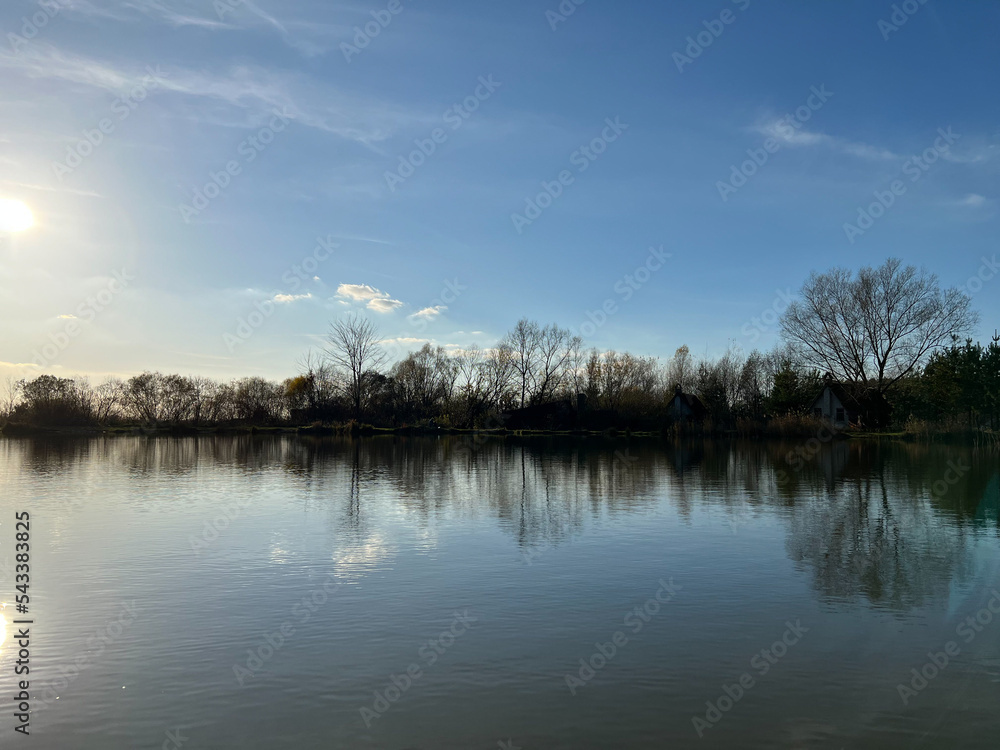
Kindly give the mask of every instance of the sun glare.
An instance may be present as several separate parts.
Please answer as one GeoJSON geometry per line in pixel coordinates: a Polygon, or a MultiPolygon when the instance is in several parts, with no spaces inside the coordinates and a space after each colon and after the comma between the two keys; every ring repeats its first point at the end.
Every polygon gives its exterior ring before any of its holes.
{"type": "Polygon", "coordinates": [[[0,232],[19,232],[27,230],[34,225],[34,217],[28,206],[19,200],[5,199],[0,199],[0,232]]]}

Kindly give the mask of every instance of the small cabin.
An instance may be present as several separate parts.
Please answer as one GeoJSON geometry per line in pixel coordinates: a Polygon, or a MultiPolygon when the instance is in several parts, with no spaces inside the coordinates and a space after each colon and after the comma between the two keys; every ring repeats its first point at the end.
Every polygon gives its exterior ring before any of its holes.
{"type": "Polygon", "coordinates": [[[831,375],[827,374],[824,387],[812,404],[810,412],[815,418],[825,421],[837,428],[846,428],[852,425],[858,425],[868,428],[879,428],[889,424],[891,408],[885,398],[879,394],[857,388],[849,388],[833,379],[831,375]]]}
{"type": "Polygon", "coordinates": [[[696,395],[683,393],[681,386],[677,385],[675,389],[675,394],[667,406],[667,413],[672,420],[680,422],[700,422],[707,418],[708,412],[700,398],[696,395]]]}
{"type": "Polygon", "coordinates": [[[834,381],[828,380],[822,391],[812,404],[811,412],[814,417],[825,421],[839,428],[846,428],[860,419],[860,411],[858,401],[851,396],[841,384],[834,381]]]}

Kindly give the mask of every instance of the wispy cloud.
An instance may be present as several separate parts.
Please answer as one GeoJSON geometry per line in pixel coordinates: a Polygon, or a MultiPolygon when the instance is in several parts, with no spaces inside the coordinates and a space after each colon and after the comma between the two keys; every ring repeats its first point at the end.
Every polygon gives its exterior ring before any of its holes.
{"type": "Polygon", "coordinates": [[[380,313],[388,313],[404,305],[400,300],[394,299],[388,293],[364,284],[340,284],[337,290],[337,296],[346,299],[357,302],[365,302],[367,308],[380,313]]]}
{"type": "Polygon", "coordinates": [[[65,193],[87,197],[98,198],[104,197],[101,194],[91,191],[72,188],[64,186],[49,186],[22,182],[11,180],[0,180],[0,184],[20,188],[31,190],[48,192],[65,193]]]}
{"type": "Polygon", "coordinates": [[[284,304],[292,303],[300,300],[313,298],[311,293],[300,294],[299,295],[278,293],[272,299],[275,303],[284,304]]]}
{"type": "Polygon", "coordinates": [[[801,128],[796,128],[787,122],[787,118],[772,118],[759,123],[753,128],[758,133],[773,138],[783,145],[792,147],[807,146],[823,146],[844,154],[870,160],[890,160],[898,158],[898,155],[889,150],[801,128]]]}
{"type": "Polygon", "coordinates": [[[416,312],[408,317],[412,318],[430,320],[438,317],[444,311],[448,309],[448,307],[444,305],[437,305],[435,306],[427,307],[416,312]]]}
{"type": "Polygon", "coordinates": [[[952,148],[941,156],[944,160],[960,164],[978,164],[985,163],[1000,155],[1000,148],[995,144],[981,143],[972,143],[960,144],[961,148],[952,148]]]}
{"type": "MultiPolygon", "coordinates": [[[[244,64],[220,70],[163,66],[158,88],[159,92],[207,102],[211,105],[202,115],[218,125],[218,104],[222,103],[244,114],[244,126],[255,126],[270,119],[280,110],[299,125],[324,131],[375,149],[376,144],[389,138],[400,129],[422,126],[434,121],[433,114],[409,111],[397,105],[334,89],[324,81],[315,80],[299,73],[254,65],[244,64]]],[[[0,68],[33,80],[45,79],[62,81],[75,87],[74,95],[82,88],[90,88],[117,96],[148,79],[151,71],[144,65],[121,65],[65,51],[39,41],[17,54],[0,45],[0,68]]]]}
{"type": "Polygon", "coordinates": [[[983,208],[992,202],[981,194],[974,193],[970,193],[959,199],[953,200],[947,202],[949,205],[973,209],[983,208]]]}
{"type": "Polygon", "coordinates": [[[384,339],[379,343],[386,344],[392,344],[407,345],[432,343],[431,339],[408,337],[397,337],[395,338],[384,339]]]}
{"type": "Polygon", "coordinates": [[[387,298],[378,298],[369,301],[367,305],[368,308],[381,313],[388,313],[402,306],[402,302],[398,300],[387,298]]]}
{"type": "Polygon", "coordinates": [[[186,26],[194,26],[204,28],[236,28],[220,19],[220,14],[224,19],[227,14],[221,14],[215,10],[215,7],[228,7],[228,3],[202,3],[202,8],[213,7],[213,18],[177,10],[155,0],[131,0],[123,4],[125,7],[132,8],[150,17],[164,22],[176,28],[186,26]]]}
{"type": "Polygon", "coordinates": [[[375,288],[368,285],[348,284],[339,284],[336,295],[358,301],[368,300],[382,296],[389,296],[375,288]]]}
{"type": "Polygon", "coordinates": [[[61,0],[68,11],[84,16],[135,24],[145,21],[164,24],[176,30],[186,27],[233,32],[265,27],[273,29],[285,43],[308,58],[324,54],[335,46],[335,39],[347,33],[347,27],[328,24],[294,20],[283,22],[251,0],[149,0],[128,0],[119,6],[108,7],[98,6],[88,0],[61,0]]]}

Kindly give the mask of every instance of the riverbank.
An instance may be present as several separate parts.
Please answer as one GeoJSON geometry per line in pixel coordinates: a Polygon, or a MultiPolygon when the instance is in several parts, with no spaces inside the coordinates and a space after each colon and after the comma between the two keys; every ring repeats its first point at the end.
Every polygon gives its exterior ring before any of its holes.
{"type": "Polygon", "coordinates": [[[742,439],[765,441],[856,440],[869,441],[932,442],[1000,447],[1000,434],[988,431],[968,432],[928,432],[888,431],[884,432],[838,431],[822,426],[812,431],[792,434],[761,431],[750,433],[739,430],[717,430],[679,429],[675,424],[658,431],[608,429],[604,430],[488,429],[467,429],[435,426],[380,427],[350,421],[346,424],[324,425],[280,425],[276,426],[240,425],[210,426],[43,426],[9,423],[0,427],[0,437],[118,436],[180,437],[222,435],[279,435],[363,437],[384,436],[467,436],[496,438],[523,437],[674,439],[691,438],[742,439]]]}

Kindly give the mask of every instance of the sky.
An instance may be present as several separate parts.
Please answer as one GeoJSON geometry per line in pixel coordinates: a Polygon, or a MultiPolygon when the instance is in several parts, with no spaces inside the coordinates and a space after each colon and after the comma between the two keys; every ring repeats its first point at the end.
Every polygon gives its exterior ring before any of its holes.
{"type": "Polygon", "coordinates": [[[346,3],[335,0],[6,0],[0,9],[0,229],[10,230],[23,203],[34,215],[34,227],[0,233],[0,376],[128,376],[148,369],[216,377],[290,377],[338,316],[362,315],[376,322],[393,358],[426,342],[458,351],[476,343],[488,348],[523,316],[573,329],[591,346],[666,358],[684,344],[698,357],[776,345],[778,315],[812,271],[880,264],[892,255],[937,274],[943,285],[965,287],[983,318],[975,336],[985,341],[1000,323],[997,242],[1000,160],[999,3],[735,0],[613,3],[596,0],[380,0],[346,3]]]}

